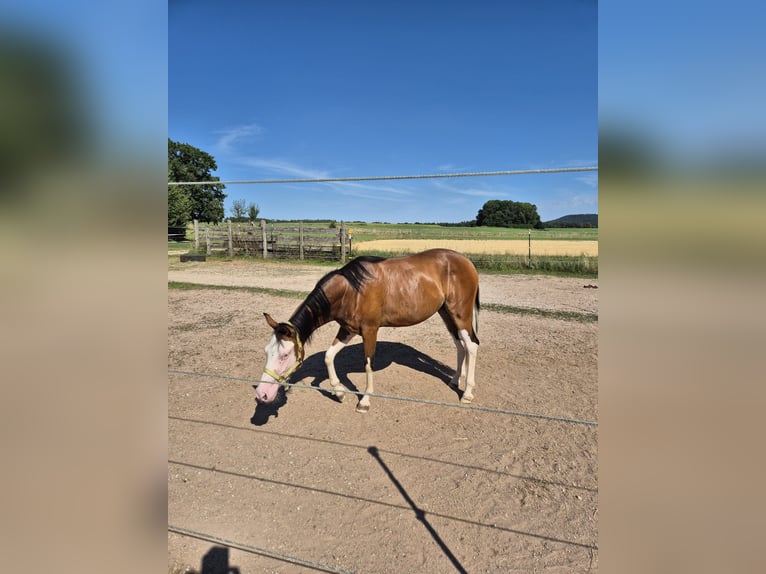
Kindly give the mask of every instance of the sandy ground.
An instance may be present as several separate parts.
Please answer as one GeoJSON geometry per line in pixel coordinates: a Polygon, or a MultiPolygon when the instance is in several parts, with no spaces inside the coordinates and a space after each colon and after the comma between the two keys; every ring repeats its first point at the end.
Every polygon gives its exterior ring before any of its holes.
{"type": "MultiPolygon", "coordinates": [[[[517,416],[373,398],[367,415],[356,413],[353,394],[342,403],[312,389],[293,389],[280,409],[255,408],[253,387],[247,382],[170,373],[169,378],[168,524],[245,545],[250,551],[230,549],[220,572],[310,572],[289,560],[293,556],[336,571],[395,573],[410,572],[596,572],[598,568],[597,427],[517,416]],[[254,549],[280,554],[268,558],[254,549]]],[[[597,420],[597,324],[486,311],[481,312],[475,406],[593,421],[597,420]]],[[[169,289],[168,369],[258,379],[263,367],[263,348],[271,332],[262,316],[264,310],[285,321],[298,304],[297,300],[242,291],[169,289]]],[[[438,316],[417,326],[403,329],[381,328],[376,364],[376,392],[458,404],[458,396],[446,384],[455,365],[455,348],[438,316]]],[[[597,312],[597,280],[528,276],[480,276],[482,301],[524,307],[597,312]]],[[[169,280],[228,285],[247,285],[308,291],[329,268],[253,261],[176,263],[169,266],[169,280]]],[[[223,554],[216,544],[170,532],[168,536],[169,572],[203,571],[211,559],[223,554]]],[[[307,359],[292,382],[328,387],[323,355],[336,331],[329,324],[318,330],[307,349],[307,359]]],[[[342,382],[352,390],[364,386],[361,340],[357,339],[335,359],[342,382]]]]}

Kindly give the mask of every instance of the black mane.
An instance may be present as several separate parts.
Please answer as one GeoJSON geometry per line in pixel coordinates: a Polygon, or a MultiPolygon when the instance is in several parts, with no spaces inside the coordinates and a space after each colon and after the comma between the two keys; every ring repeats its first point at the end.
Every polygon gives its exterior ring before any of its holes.
{"type": "Polygon", "coordinates": [[[317,287],[320,287],[333,276],[340,275],[344,277],[355,291],[359,292],[365,281],[371,277],[371,275],[363,263],[375,263],[384,260],[384,258],[375,256],[359,256],[351,261],[341,268],[333,271],[327,274],[318,282],[317,287]]]}
{"type": "Polygon", "coordinates": [[[350,285],[355,291],[359,292],[366,281],[372,276],[364,264],[379,262],[386,258],[374,256],[359,256],[340,268],[332,271],[322,277],[301,305],[297,308],[290,321],[295,327],[303,342],[307,343],[316,329],[328,321],[331,305],[322,287],[333,277],[339,275],[346,279],[350,285]]]}

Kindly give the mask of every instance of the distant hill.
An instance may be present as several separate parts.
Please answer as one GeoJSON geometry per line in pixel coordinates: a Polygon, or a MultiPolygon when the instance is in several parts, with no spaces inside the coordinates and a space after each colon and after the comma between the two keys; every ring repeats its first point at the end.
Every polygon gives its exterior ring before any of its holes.
{"type": "Polygon", "coordinates": [[[543,222],[543,226],[547,228],[581,227],[587,227],[598,228],[598,214],[575,214],[571,215],[567,215],[554,220],[543,222]]]}

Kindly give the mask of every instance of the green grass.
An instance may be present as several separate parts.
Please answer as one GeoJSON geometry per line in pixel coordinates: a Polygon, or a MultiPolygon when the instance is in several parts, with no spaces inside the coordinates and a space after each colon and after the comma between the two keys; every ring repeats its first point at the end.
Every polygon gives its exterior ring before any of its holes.
{"type": "Polygon", "coordinates": [[[506,305],[489,303],[484,303],[481,307],[486,310],[509,314],[532,315],[548,318],[582,322],[586,323],[598,321],[598,315],[593,313],[561,310],[553,310],[537,308],[518,307],[506,305]]]}
{"type": "MultiPolygon", "coordinates": [[[[572,276],[588,278],[598,278],[598,257],[582,256],[532,256],[530,264],[526,255],[488,254],[474,254],[466,253],[465,255],[473,262],[478,271],[485,273],[500,274],[541,274],[563,276],[572,276]]],[[[365,251],[365,255],[372,255],[384,257],[394,257],[402,255],[401,253],[376,250],[365,251]]]]}
{"type": "Polygon", "coordinates": [[[236,286],[214,285],[172,281],[168,281],[168,288],[182,290],[219,290],[242,291],[269,295],[278,297],[282,297],[303,300],[308,294],[308,292],[260,287],[246,286],[236,286]]]}
{"type": "MultiPolygon", "coordinates": [[[[368,241],[382,239],[469,239],[478,240],[487,239],[511,240],[529,239],[529,229],[489,227],[471,227],[441,226],[437,224],[423,224],[405,223],[399,224],[352,222],[345,222],[346,227],[351,230],[354,241],[368,241]]],[[[564,240],[598,240],[598,228],[553,228],[543,230],[531,229],[531,239],[564,240]]],[[[267,229],[275,228],[296,227],[298,222],[267,222],[267,229]]],[[[329,227],[330,221],[313,221],[304,223],[304,227],[329,227]]],[[[187,229],[187,238],[194,239],[193,224],[188,224],[187,229]]],[[[204,229],[209,224],[199,223],[200,230],[204,229]]],[[[338,229],[341,222],[334,222],[338,229]]]]}
{"type": "MultiPolygon", "coordinates": [[[[347,223],[352,232],[353,241],[366,241],[382,239],[438,239],[457,240],[461,239],[480,240],[521,240],[529,238],[530,230],[526,229],[487,227],[447,227],[434,224],[391,224],[347,223]]],[[[564,240],[598,240],[598,228],[561,228],[544,230],[531,229],[531,239],[564,240]]]]}
{"type": "MultiPolygon", "coordinates": [[[[525,229],[486,227],[447,227],[434,224],[400,224],[345,222],[346,227],[352,231],[352,245],[358,247],[366,241],[386,239],[498,240],[527,240],[530,236],[530,231],[525,229]]],[[[526,255],[507,255],[473,254],[469,256],[481,273],[500,273],[547,274],[569,276],[598,277],[598,257],[578,256],[533,256],[530,262],[526,255]]],[[[561,240],[598,241],[598,228],[557,228],[545,230],[531,229],[531,240],[561,240]]],[[[193,228],[190,224],[191,231],[187,231],[187,236],[193,240],[186,243],[169,243],[169,248],[194,250],[193,228]]],[[[267,224],[269,230],[296,226],[297,222],[276,222],[267,224]]],[[[393,252],[365,250],[366,254],[390,257],[401,254],[393,252]]],[[[328,227],[331,222],[313,222],[305,222],[305,227],[328,227]]],[[[200,229],[204,229],[208,224],[200,224],[200,229]]],[[[312,258],[311,263],[320,262],[312,258]]],[[[327,264],[338,264],[335,260],[327,264]]],[[[204,250],[203,241],[199,247],[204,250]]]]}
{"type": "MultiPolygon", "coordinates": [[[[525,255],[470,254],[466,254],[481,273],[496,274],[514,274],[551,275],[569,277],[598,278],[598,257],[578,256],[533,256],[530,266],[525,255]]],[[[340,263],[336,260],[320,259],[287,259],[269,258],[268,262],[275,263],[284,262],[292,264],[321,265],[333,268],[338,267],[340,263]]],[[[401,253],[378,251],[365,252],[365,255],[375,255],[383,257],[399,257],[401,253]]],[[[207,260],[215,260],[222,261],[231,259],[227,253],[215,253],[207,255],[207,260]]],[[[253,259],[253,256],[235,255],[233,259],[253,259]]],[[[178,255],[168,255],[171,262],[175,268],[174,261],[178,261],[178,255]]],[[[187,244],[180,247],[191,252],[195,250],[187,244]]],[[[179,265],[189,267],[188,263],[179,265]]],[[[350,259],[357,255],[352,253],[350,259]]],[[[200,249],[200,253],[204,253],[204,249],[200,249]]]]}

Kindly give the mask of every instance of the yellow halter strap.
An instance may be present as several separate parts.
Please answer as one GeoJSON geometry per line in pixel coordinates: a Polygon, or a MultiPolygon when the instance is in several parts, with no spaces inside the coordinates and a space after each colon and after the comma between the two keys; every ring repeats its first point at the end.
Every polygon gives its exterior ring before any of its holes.
{"type": "Polygon", "coordinates": [[[304,353],[303,346],[296,328],[291,322],[287,321],[286,324],[293,328],[295,332],[295,348],[296,362],[281,375],[270,369],[264,367],[264,372],[273,378],[278,383],[282,385],[286,391],[289,387],[288,381],[291,375],[299,368],[303,361],[304,357],[304,353]]]}

